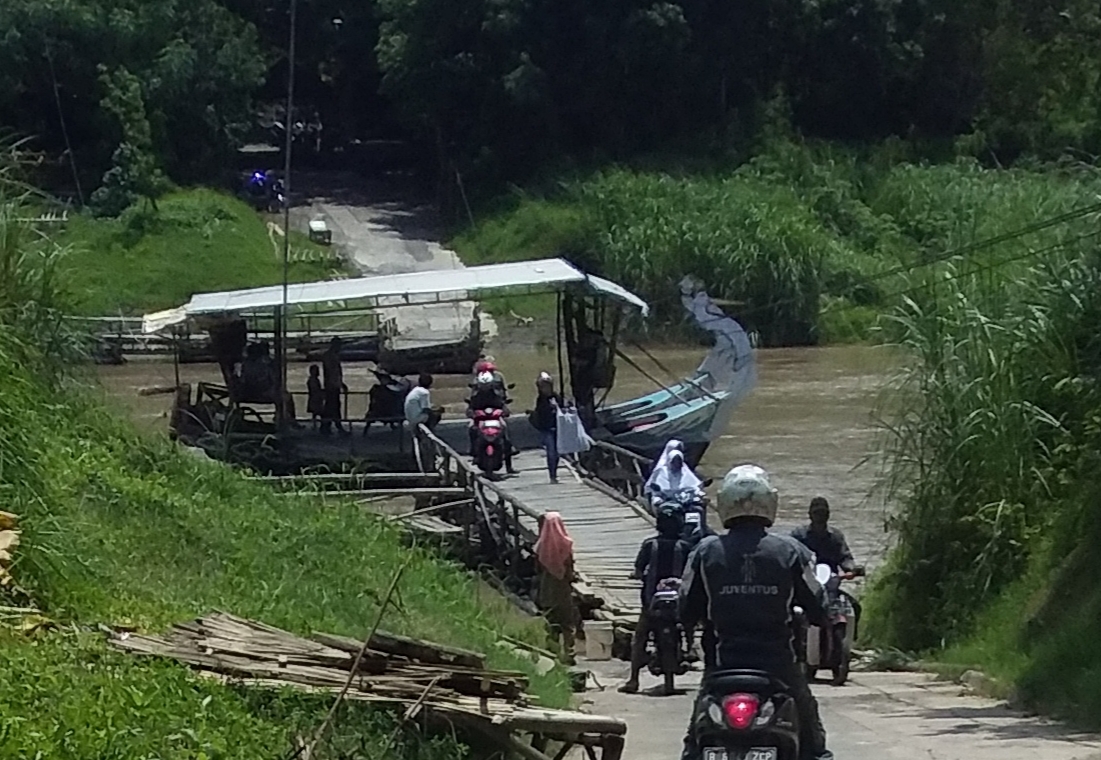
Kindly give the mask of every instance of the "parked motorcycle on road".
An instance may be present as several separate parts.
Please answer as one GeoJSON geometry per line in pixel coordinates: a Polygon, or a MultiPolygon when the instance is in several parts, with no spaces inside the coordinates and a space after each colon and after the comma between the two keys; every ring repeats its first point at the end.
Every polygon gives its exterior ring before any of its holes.
{"type": "Polygon", "coordinates": [[[366,437],[373,422],[388,425],[393,430],[400,429],[404,420],[404,406],[405,398],[413,387],[411,382],[405,377],[396,377],[382,370],[371,370],[377,381],[368,393],[368,409],[366,413],[363,433],[366,437]]]}
{"type": "Polygon", "coordinates": [[[800,608],[796,608],[797,659],[804,668],[808,681],[813,681],[820,669],[831,670],[831,683],[835,686],[843,686],[848,679],[857,619],[852,597],[840,587],[843,581],[864,575],[864,567],[859,567],[849,574],[838,574],[825,564],[817,564],[815,574],[820,584],[825,587],[828,601],[828,625],[823,628],[811,625],[805,619],[800,608]]]}
{"type": "Polygon", "coordinates": [[[675,677],[688,672],[688,655],[683,628],[679,622],[678,601],[679,578],[668,578],[660,580],[649,606],[648,613],[651,623],[651,641],[653,646],[649,663],[649,669],[652,674],[663,678],[663,691],[666,696],[673,694],[675,686],[675,677]]]}
{"type": "Polygon", "coordinates": [[[701,694],[693,713],[690,730],[700,751],[699,760],[798,760],[800,751],[798,715],[794,699],[788,692],[788,686],[765,671],[745,670],[716,671],[705,676],[701,684],[701,694]]]}

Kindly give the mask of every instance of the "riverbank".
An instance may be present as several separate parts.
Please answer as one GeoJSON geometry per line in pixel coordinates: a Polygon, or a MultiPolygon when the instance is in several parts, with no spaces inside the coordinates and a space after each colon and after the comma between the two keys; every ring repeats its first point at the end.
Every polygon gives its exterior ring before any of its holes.
{"type": "MultiPolygon", "coordinates": [[[[1089,169],[1067,171],[1054,167],[1005,170],[984,168],[971,159],[928,165],[890,145],[859,152],[834,145],[778,142],[745,163],[688,171],[669,160],[655,166],[611,167],[563,176],[513,193],[488,206],[475,224],[458,232],[451,243],[467,265],[559,255],[636,291],[654,305],[654,325],[684,325],[675,284],[688,272],[703,277],[713,295],[731,302],[727,309],[768,346],[848,342],[873,339],[878,319],[925,279],[960,267],[990,269],[996,279],[1021,269],[1005,262],[1085,229],[1086,220],[1001,242],[996,251],[970,246],[1091,203],[1101,186],[1101,176],[1089,169]]],[[[554,315],[547,303],[527,302],[528,316],[554,315]]]]}
{"type": "MultiPolygon", "coordinates": [[[[547,644],[544,621],[518,617],[505,600],[480,592],[477,579],[426,549],[408,546],[398,529],[352,502],[330,499],[321,505],[280,496],[227,467],[193,457],[160,438],[138,435],[128,422],[112,416],[88,390],[95,382],[69,363],[56,315],[66,312],[53,292],[55,258],[36,255],[39,238],[19,235],[26,228],[10,222],[0,233],[0,269],[12,275],[0,282],[0,468],[2,509],[18,515],[23,532],[12,569],[16,584],[0,589],[0,606],[38,609],[29,617],[6,615],[0,627],[0,701],[5,705],[0,754],[5,757],[60,757],[88,760],[110,757],[216,757],[237,760],[287,756],[298,736],[311,736],[330,708],[332,696],[253,691],[200,678],[180,665],[125,656],[106,647],[104,629],[152,631],[219,609],[305,634],[318,629],[362,639],[378,613],[398,567],[405,567],[394,605],[381,618],[385,629],[485,652],[492,667],[528,674],[532,692],[548,705],[566,705],[571,695],[565,672],[558,668],[541,675],[530,661],[496,645],[503,634],[539,647],[547,644]]],[[[459,760],[467,751],[452,735],[426,736],[388,710],[347,704],[328,741],[332,755],[379,752],[395,737],[391,752],[404,760],[459,760]]],[[[17,204],[0,207],[0,226],[18,214],[17,204]]]]}
{"type": "MultiPolygon", "coordinates": [[[[277,284],[283,278],[281,220],[274,230],[265,218],[242,201],[212,189],[197,188],[176,191],[159,200],[156,211],[135,206],[116,218],[96,218],[88,214],[73,215],[55,235],[53,240],[65,250],[59,264],[59,272],[77,314],[91,316],[134,315],[184,304],[194,293],[277,284]]],[[[305,235],[291,232],[290,280],[296,282],[324,279],[346,273],[346,265],[333,250],[310,242],[305,235]]]]}
{"type": "MultiPolygon", "coordinates": [[[[249,758],[285,754],[295,733],[317,725],[330,704],[326,698],[264,696],[196,679],[184,667],[130,659],[109,651],[97,626],[155,630],[219,608],[301,633],[322,629],[359,639],[375,617],[391,576],[407,560],[397,607],[382,617],[386,629],[486,652],[493,666],[530,673],[533,691],[550,705],[566,705],[570,695],[563,672],[538,675],[531,664],[495,646],[502,634],[545,647],[543,621],[520,618],[504,600],[478,592],[478,580],[425,549],[409,548],[396,528],[352,503],[327,500],[324,506],[283,498],[220,465],[198,461],[164,443],[137,436],[87,399],[43,387],[23,369],[2,361],[11,383],[0,399],[0,454],[5,463],[5,508],[21,515],[25,531],[15,571],[28,599],[59,627],[55,632],[33,636],[5,628],[0,663],[0,690],[10,724],[0,743],[3,756],[130,757],[175,746],[179,753],[213,751],[221,758],[249,758]]],[[[354,707],[344,717],[337,741],[380,747],[395,723],[387,711],[354,707]]],[[[410,730],[399,756],[459,758],[463,750],[452,742],[420,739],[410,730]]]]}
{"type": "Polygon", "coordinates": [[[1095,223],[1092,230],[1061,226],[1059,242],[1020,259],[1019,268],[994,277],[986,273],[945,278],[898,309],[892,317],[900,338],[903,371],[884,451],[897,508],[891,523],[896,542],[866,601],[867,632],[880,644],[917,652],[955,667],[983,671],[1014,691],[1022,705],[1093,728],[1101,726],[1101,691],[1097,675],[1101,668],[1101,574],[1098,551],[1101,521],[1098,516],[1101,388],[1097,383],[1101,350],[1095,334],[1101,313],[1101,253],[1095,223]]]}

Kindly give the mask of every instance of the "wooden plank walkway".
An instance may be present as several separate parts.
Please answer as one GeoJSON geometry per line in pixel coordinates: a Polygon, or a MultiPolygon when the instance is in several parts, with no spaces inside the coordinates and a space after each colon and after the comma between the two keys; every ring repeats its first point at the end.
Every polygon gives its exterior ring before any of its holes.
{"type": "MultiPolygon", "coordinates": [[[[604,600],[604,617],[637,616],[640,605],[640,583],[630,578],[637,553],[642,541],[655,533],[652,522],[624,497],[617,498],[591,484],[588,479],[581,478],[563,464],[557,484],[550,484],[542,451],[528,451],[515,456],[514,463],[519,474],[494,482],[496,488],[526,506],[530,512],[537,514],[553,511],[560,513],[574,542],[575,568],[582,581],[577,590],[604,600]]],[[[522,513],[521,520],[530,531],[537,532],[536,520],[522,513]]]]}

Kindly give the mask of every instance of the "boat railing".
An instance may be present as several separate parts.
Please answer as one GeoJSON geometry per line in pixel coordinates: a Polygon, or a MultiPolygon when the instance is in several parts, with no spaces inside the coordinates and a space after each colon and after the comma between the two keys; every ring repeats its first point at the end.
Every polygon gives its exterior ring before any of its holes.
{"type": "Polygon", "coordinates": [[[641,499],[644,487],[649,475],[652,463],[650,459],[615,444],[604,441],[595,441],[593,447],[581,456],[581,462],[584,468],[600,481],[632,499],[637,500],[641,499]]]}

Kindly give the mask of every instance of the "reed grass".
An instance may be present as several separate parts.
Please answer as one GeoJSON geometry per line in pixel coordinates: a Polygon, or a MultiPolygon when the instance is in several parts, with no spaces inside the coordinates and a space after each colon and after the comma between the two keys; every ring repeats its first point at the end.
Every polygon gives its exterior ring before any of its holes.
{"type": "MultiPolygon", "coordinates": [[[[688,272],[703,278],[715,295],[740,304],[729,309],[769,346],[872,338],[876,317],[895,307],[911,281],[905,274],[915,268],[941,269],[948,252],[1093,202],[1101,188],[1101,179],[1087,172],[1065,173],[1054,170],[991,170],[968,161],[937,165],[906,163],[892,159],[886,150],[865,156],[834,146],[779,142],[737,168],[690,174],[614,168],[563,181],[557,188],[530,194],[517,193],[453,242],[467,264],[561,254],[587,269],[624,283],[653,303],[658,322],[677,323],[683,319],[675,285],[688,272]]],[[[968,253],[966,260],[974,265],[991,264],[1075,238],[1089,222],[1085,220],[1039,232],[992,249],[968,253]]],[[[996,279],[1024,271],[1021,266],[998,266],[996,279]]]]}
{"type": "MultiPolygon", "coordinates": [[[[1018,262],[1009,272],[974,271],[956,261],[918,279],[889,321],[908,360],[891,394],[892,413],[885,425],[886,487],[898,509],[891,524],[896,544],[866,599],[867,633],[880,644],[928,653],[948,663],[983,669],[1013,685],[1020,697],[1035,708],[1097,727],[1101,692],[1095,685],[1101,666],[1101,616],[1101,526],[1095,504],[1101,492],[1099,444],[1101,440],[1101,365],[1101,236],[1096,230],[1073,237],[1064,229],[1052,234],[1067,239],[1064,244],[1018,262]]],[[[995,250],[987,254],[996,260],[1005,253],[995,250]]]]}

